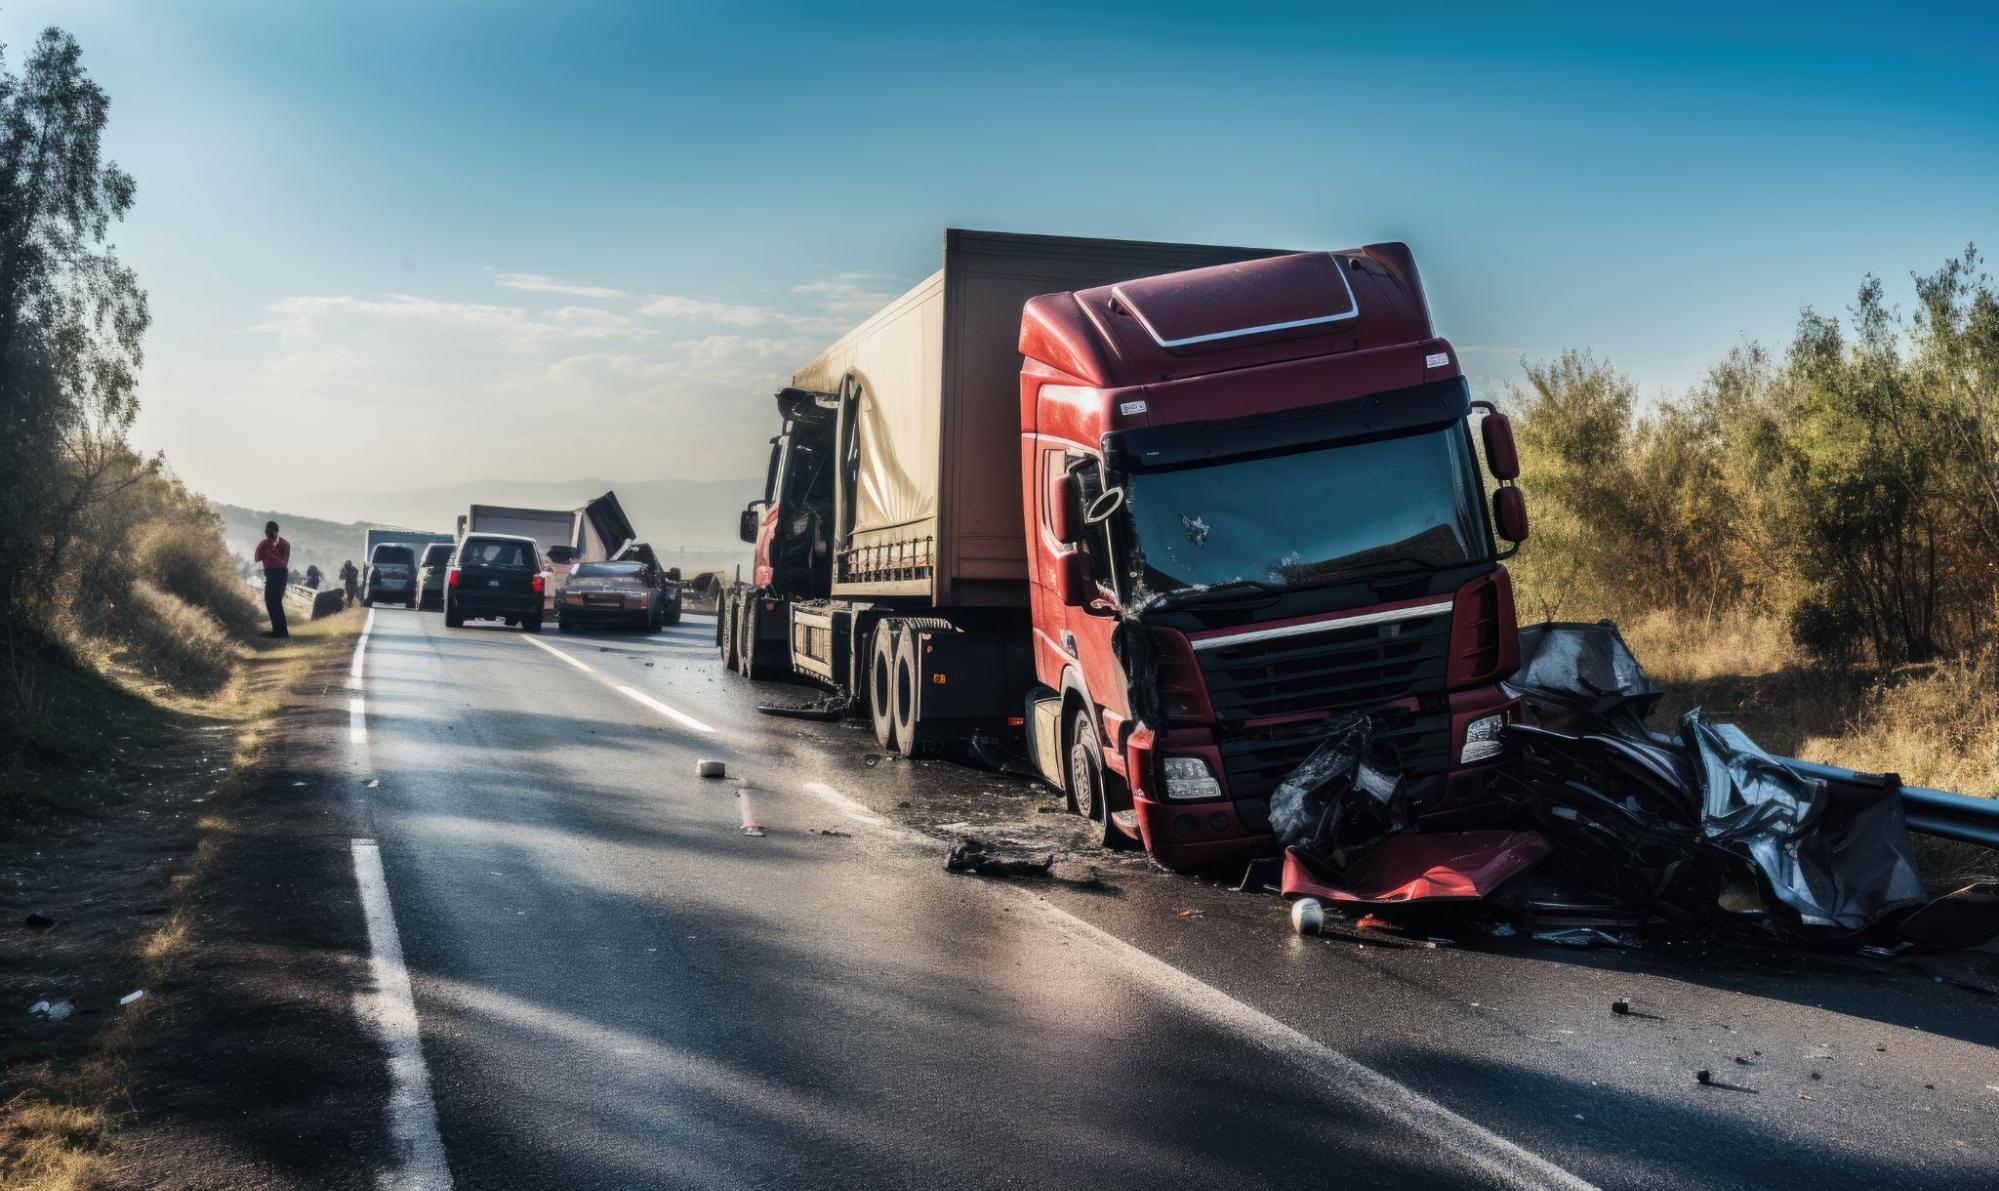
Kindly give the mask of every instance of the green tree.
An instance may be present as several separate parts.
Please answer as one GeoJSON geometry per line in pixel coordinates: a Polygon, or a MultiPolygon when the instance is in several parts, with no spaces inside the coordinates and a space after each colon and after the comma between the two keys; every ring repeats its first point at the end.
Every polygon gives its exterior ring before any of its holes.
{"type": "Polygon", "coordinates": [[[11,635],[25,606],[47,596],[71,537],[91,507],[134,480],[124,436],[137,409],[136,385],[149,313],[146,295],[106,239],[111,225],[131,210],[134,194],[133,178],[103,157],[101,142],[110,107],[109,97],[84,72],[76,39],[52,27],[37,39],[19,74],[9,73],[0,46],[0,428],[0,472],[8,513],[0,522],[0,617],[11,635]]]}

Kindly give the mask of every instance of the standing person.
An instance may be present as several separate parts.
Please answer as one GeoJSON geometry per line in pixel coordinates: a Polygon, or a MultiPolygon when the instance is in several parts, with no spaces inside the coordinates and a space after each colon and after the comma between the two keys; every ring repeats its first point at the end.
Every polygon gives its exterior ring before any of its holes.
{"type": "Polygon", "coordinates": [[[305,578],[307,587],[316,590],[320,587],[322,576],[320,570],[316,565],[308,565],[305,578]]]}
{"type": "Polygon", "coordinates": [[[345,560],[339,572],[339,577],[344,587],[348,603],[352,604],[359,601],[359,571],[351,560],[345,560]]]}
{"type": "Polygon", "coordinates": [[[258,543],[253,556],[255,562],[263,568],[265,577],[265,601],[272,628],[262,635],[273,638],[284,638],[289,636],[283,604],[285,588],[289,573],[289,543],[279,535],[279,524],[273,520],[266,523],[264,539],[258,543]]]}

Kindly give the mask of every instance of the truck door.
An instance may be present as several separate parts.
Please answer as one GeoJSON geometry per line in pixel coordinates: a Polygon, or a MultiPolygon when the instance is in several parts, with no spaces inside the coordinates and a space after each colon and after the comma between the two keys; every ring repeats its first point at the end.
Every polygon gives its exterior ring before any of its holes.
{"type": "MultiPolygon", "coordinates": [[[[1036,582],[1033,589],[1037,675],[1044,684],[1059,689],[1064,668],[1077,668],[1094,702],[1121,723],[1128,715],[1123,675],[1110,647],[1117,619],[1100,608],[1069,607],[1062,602],[1055,573],[1058,558],[1072,550],[1084,554],[1104,605],[1115,608],[1119,584],[1113,572],[1107,523],[1086,527],[1082,540],[1071,547],[1054,538],[1048,502],[1056,480],[1065,475],[1076,476],[1081,495],[1077,508],[1071,510],[1072,522],[1081,525],[1081,514],[1102,492],[1102,462],[1096,454],[1070,445],[1045,442],[1041,456],[1035,560],[1036,582]]],[[[1104,743],[1114,749],[1117,736],[1116,728],[1101,721],[1104,743]]]]}

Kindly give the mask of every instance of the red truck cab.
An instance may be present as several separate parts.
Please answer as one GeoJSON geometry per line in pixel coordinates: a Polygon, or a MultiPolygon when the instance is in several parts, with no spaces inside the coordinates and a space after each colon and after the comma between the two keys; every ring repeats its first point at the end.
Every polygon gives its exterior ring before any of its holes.
{"type": "MultiPolygon", "coordinates": [[[[1192,868],[1275,852],[1267,800],[1340,715],[1364,709],[1375,719],[1376,742],[1404,770],[1427,826],[1474,818],[1490,801],[1483,782],[1499,754],[1498,729],[1516,705],[1498,686],[1519,664],[1515,611],[1498,535],[1517,542],[1527,531],[1517,489],[1502,486],[1489,500],[1471,430],[1473,403],[1454,349],[1434,332],[1413,257],[1401,243],[1349,251],[1297,254],[1231,263],[1029,300],[1020,320],[1020,444],[1037,696],[1029,699],[1029,743],[1040,767],[1098,821],[1107,844],[1136,839],[1172,868],[1192,868]]],[[[1487,461],[1502,482],[1518,471],[1504,418],[1491,412],[1483,425],[1487,461]]]]}

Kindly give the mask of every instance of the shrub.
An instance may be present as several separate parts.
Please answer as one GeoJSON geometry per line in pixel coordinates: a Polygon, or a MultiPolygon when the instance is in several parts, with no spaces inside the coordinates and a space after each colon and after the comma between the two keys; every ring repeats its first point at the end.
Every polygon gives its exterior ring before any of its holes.
{"type": "Polygon", "coordinates": [[[132,560],[137,575],[185,602],[207,612],[229,628],[241,632],[255,629],[259,614],[216,526],[161,519],[144,524],[133,537],[132,560]]]}
{"type": "Polygon", "coordinates": [[[181,693],[198,696],[213,694],[227,684],[233,673],[236,653],[230,634],[214,616],[145,579],[132,582],[124,606],[107,610],[104,619],[107,635],[127,649],[127,663],[181,693]]]}

